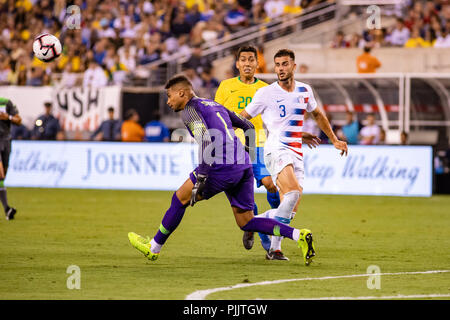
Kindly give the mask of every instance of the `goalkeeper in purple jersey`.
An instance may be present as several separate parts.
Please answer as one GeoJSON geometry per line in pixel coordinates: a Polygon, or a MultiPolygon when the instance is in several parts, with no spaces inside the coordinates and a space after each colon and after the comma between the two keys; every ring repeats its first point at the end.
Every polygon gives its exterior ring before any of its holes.
{"type": "MultiPolygon", "coordinates": [[[[173,194],[171,204],[164,216],[158,230],[152,239],[143,237],[131,231],[128,235],[131,244],[140,251],[150,260],[156,260],[159,256],[162,246],[180,223],[188,206],[193,206],[197,201],[206,200],[223,191],[229,200],[237,224],[243,231],[258,232],[266,234],[286,237],[297,241],[302,250],[307,250],[305,235],[301,230],[290,227],[271,218],[255,217],[253,213],[254,201],[254,179],[250,157],[246,151],[251,150],[250,143],[245,147],[235,135],[233,127],[242,128],[244,132],[255,129],[252,123],[212,100],[200,98],[195,95],[190,82],[185,76],[175,76],[167,82],[166,87],[168,99],[167,104],[176,112],[180,112],[183,121],[190,133],[199,145],[199,165],[179,189],[173,194]]],[[[290,210],[288,205],[281,205],[277,210],[290,210]]]]}

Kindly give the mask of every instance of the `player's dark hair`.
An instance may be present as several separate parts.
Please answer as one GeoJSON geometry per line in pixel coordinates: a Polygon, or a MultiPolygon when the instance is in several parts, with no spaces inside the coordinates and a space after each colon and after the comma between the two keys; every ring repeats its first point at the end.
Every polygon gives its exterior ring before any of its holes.
{"type": "Polygon", "coordinates": [[[177,75],[168,80],[165,86],[166,91],[167,90],[176,85],[181,84],[188,86],[191,88],[192,88],[192,84],[191,83],[187,77],[183,75],[177,75]]]}
{"type": "Polygon", "coordinates": [[[371,48],[367,46],[365,46],[363,50],[365,51],[363,52],[370,53],[371,52],[371,48]]]}
{"type": "Polygon", "coordinates": [[[241,46],[238,50],[236,55],[236,59],[239,59],[242,52],[250,52],[254,53],[256,59],[257,57],[257,50],[254,46],[250,46],[250,45],[248,46],[241,46]]]}
{"type": "Polygon", "coordinates": [[[293,51],[288,49],[279,49],[275,55],[274,54],[274,59],[278,58],[279,57],[289,56],[291,59],[295,61],[295,55],[293,51]]]}

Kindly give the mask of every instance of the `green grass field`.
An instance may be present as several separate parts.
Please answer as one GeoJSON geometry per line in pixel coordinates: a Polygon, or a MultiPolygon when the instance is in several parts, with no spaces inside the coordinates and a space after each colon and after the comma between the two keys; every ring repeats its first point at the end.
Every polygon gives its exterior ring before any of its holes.
{"type": "MultiPolygon", "coordinates": [[[[283,240],[283,248],[290,261],[267,261],[258,240],[252,250],[246,251],[242,245],[242,231],[237,227],[225,196],[221,195],[188,209],[180,226],[167,242],[158,261],[151,262],[129,244],[127,236],[128,231],[153,236],[172,197],[170,192],[120,191],[8,188],[9,203],[17,207],[18,213],[13,221],[0,220],[0,299],[184,299],[194,291],[283,279],[315,278],[365,274],[368,266],[377,265],[382,273],[397,273],[436,270],[450,270],[450,196],[418,198],[305,195],[292,225],[298,228],[309,227],[313,232],[316,242],[317,258],[311,266],[306,267],[294,242],[288,239],[283,240]],[[81,289],[68,290],[66,282],[69,275],[66,271],[69,265],[78,265],[81,271],[81,289]]],[[[294,299],[301,298],[418,295],[442,295],[437,299],[450,299],[450,273],[428,274],[402,274],[381,276],[381,289],[367,289],[368,276],[296,281],[261,286],[257,285],[209,294],[205,299],[294,299]]],[[[256,199],[262,212],[269,208],[264,195],[258,194],[256,199]]]]}

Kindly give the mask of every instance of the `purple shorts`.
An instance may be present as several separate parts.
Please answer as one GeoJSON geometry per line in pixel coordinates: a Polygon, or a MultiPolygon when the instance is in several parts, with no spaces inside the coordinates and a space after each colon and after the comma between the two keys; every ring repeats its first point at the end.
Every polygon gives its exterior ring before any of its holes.
{"type": "MultiPolygon", "coordinates": [[[[248,167],[247,169],[241,170],[231,170],[220,174],[212,172],[208,175],[203,193],[202,195],[204,199],[208,199],[223,191],[226,195],[231,205],[232,206],[240,208],[244,210],[253,210],[254,206],[254,179],[252,167],[248,167]]],[[[190,174],[190,179],[195,184],[197,180],[197,173],[198,167],[192,172],[190,174]]]]}

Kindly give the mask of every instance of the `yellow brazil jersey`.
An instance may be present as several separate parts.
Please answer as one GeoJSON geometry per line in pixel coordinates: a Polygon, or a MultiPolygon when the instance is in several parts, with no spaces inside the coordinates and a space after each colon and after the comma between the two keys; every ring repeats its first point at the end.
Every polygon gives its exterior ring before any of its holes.
{"type": "MultiPolygon", "coordinates": [[[[215,101],[223,105],[228,109],[238,114],[242,112],[249,103],[251,102],[254,95],[258,89],[268,85],[268,84],[258,79],[252,84],[247,84],[241,81],[239,77],[234,77],[221,82],[216,92],[215,101]]],[[[260,115],[259,115],[251,120],[251,121],[255,127],[256,135],[256,147],[263,147],[266,140],[266,136],[264,132],[263,123],[260,115]]],[[[243,144],[245,144],[244,134],[241,129],[236,129],[236,136],[240,139],[243,144]]]]}

